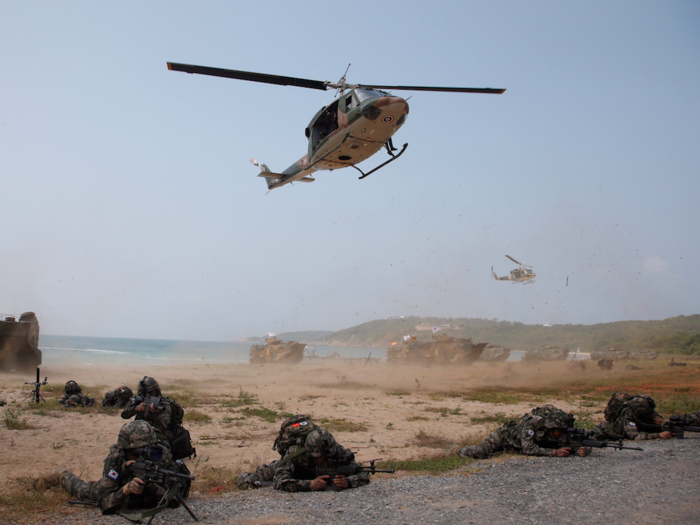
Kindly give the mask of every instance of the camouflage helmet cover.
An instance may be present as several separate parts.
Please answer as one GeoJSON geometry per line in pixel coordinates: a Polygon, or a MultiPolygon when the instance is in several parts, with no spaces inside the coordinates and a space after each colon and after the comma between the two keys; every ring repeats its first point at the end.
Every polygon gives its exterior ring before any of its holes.
{"type": "Polygon", "coordinates": [[[307,436],[304,447],[305,447],[307,453],[314,457],[324,457],[332,456],[337,450],[338,446],[333,436],[327,431],[323,429],[318,429],[313,431],[307,436]]]}
{"type": "Polygon", "coordinates": [[[138,395],[155,394],[160,394],[160,388],[158,382],[153,378],[145,375],[139,383],[138,390],[138,395]]]}
{"type": "Polygon", "coordinates": [[[556,409],[549,413],[546,417],[544,421],[544,427],[547,429],[565,429],[569,427],[569,423],[570,415],[562,410],[556,409]]]}
{"type": "Polygon", "coordinates": [[[66,382],[65,387],[65,393],[68,394],[74,394],[81,393],[81,389],[79,385],[74,380],[70,380],[66,382]]]}
{"type": "Polygon", "coordinates": [[[122,426],[119,432],[117,446],[120,449],[130,449],[157,444],[157,437],[154,429],[148,422],[141,420],[135,421],[131,421],[122,426]]]}
{"type": "Polygon", "coordinates": [[[635,417],[643,419],[653,416],[656,404],[653,399],[649,397],[640,396],[636,396],[628,401],[628,405],[635,417]]]}

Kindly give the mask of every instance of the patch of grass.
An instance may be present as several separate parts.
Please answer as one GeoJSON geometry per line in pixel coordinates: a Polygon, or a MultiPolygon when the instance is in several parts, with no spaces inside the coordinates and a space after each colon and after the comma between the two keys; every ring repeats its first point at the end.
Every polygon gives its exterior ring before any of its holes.
{"type": "Polygon", "coordinates": [[[448,438],[444,436],[428,434],[428,433],[421,429],[414,437],[412,443],[420,447],[437,448],[445,449],[454,444],[454,440],[448,438]]]}
{"type": "Polygon", "coordinates": [[[319,424],[326,430],[333,432],[361,432],[368,431],[368,427],[366,423],[356,423],[343,418],[341,419],[327,418],[329,419],[320,419],[319,424]]]}
{"type": "Polygon", "coordinates": [[[177,396],[171,396],[184,408],[190,408],[200,405],[200,397],[192,392],[187,390],[184,391],[177,393],[177,396]]]}
{"type": "Polygon", "coordinates": [[[494,404],[517,404],[524,401],[527,401],[527,393],[523,392],[509,391],[506,389],[481,389],[465,393],[462,397],[466,400],[494,404]]]}
{"type": "Polygon", "coordinates": [[[24,523],[28,521],[34,522],[41,515],[46,522],[59,521],[51,517],[58,515],[73,515],[83,511],[80,509],[76,509],[66,504],[70,496],[60,487],[55,487],[51,489],[42,491],[35,491],[32,486],[35,479],[25,477],[13,479],[8,489],[3,490],[0,496],[0,513],[3,523],[24,523]]]}
{"type": "Polygon", "coordinates": [[[211,422],[211,417],[204,413],[200,412],[196,410],[189,410],[185,412],[183,419],[185,421],[195,423],[207,423],[211,422]]]}
{"type": "Polygon", "coordinates": [[[501,425],[513,418],[508,416],[502,412],[498,412],[494,414],[487,414],[482,410],[482,416],[473,416],[469,418],[473,424],[480,424],[495,423],[501,425]]]}
{"type": "Polygon", "coordinates": [[[455,415],[462,415],[462,410],[459,406],[453,409],[450,409],[446,407],[426,407],[423,411],[438,413],[442,416],[455,415]]]}
{"type": "Polygon", "coordinates": [[[580,411],[574,413],[575,417],[576,417],[575,426],[577,428],[588,430],[592,429],[596,424],[592,417],[593,412],[582,410],[578,410],[580,411]]]}
{"type": "Polygon", "coordinates": [[[683,414],[693,412],[700,410],[700,399],[697,394],[685,393],[674,393],[660,397],[654,397],[656,404],[656,411],[665,414],[683,414]]]}
{"type": "Polygon", "coordinates": [[[22,430],[31,429],[36,428],[28,423],[27,419],[22,417],[23,413],[21,409],[18,408],[16,409],[8,407],[5,412],[3,422],[7,429],[12,430],[22,430]]]}
{"type": "Polygon", "coordinates": [[[430,419],[424,416],[419,416],[415,415],[417,416],[411,416],[406,419],[406,420],[410,422],[413,421],[426,421],[430,419]]]}
{"type": "Polygon", "coordinates": [[[308,395],[301,396],[299,399],[299,401],[313,400],[314,399],[320,398],[324,397],[320,395],[316,395],[306,394],[308,395]]]}
{"type": "Polygon", "coordinates": [[[381,462],[381,468],[409,471],[415,471],[435,475],[454,470],[475,460],[468,458],[461,458],[454,456],[449,457],[435,458],[425,458],[402,460],[389,460],[381,462]]]}
{"type": "Polygon", "coordinates": [[[322,384],[318,386],[325,388],[341,389],[354,390],[366,390],[375,386],[359,382],[346,380],[338,383],[328,384],[322,384]]]}
{"type": "Polygon", "coordinates": [[[386,395],[390,395],[401,396],[410,395],[410,392],[404,389],[396,389],[398,390],[388,391],[387,390],[386,395]]]}
{"type": "Polygon", "coordinates": [[[268,422],[273,423],[280,419],[284,417],[277,412],[273,410],[262,407],[258,408],[252,408],[246,407],[241,411],[248,416],[255,416],[260,418],[268,422]]]}
{"type": "Polygon", "coordinates": [[[226,424],[230,424],[239,421],[244,421],[246,417],[222,417],[222,422],[226,424]]]}
{"type": "Polygon", "coordinates": [[[204,497],[210,497],[233,491],[238,490],[236,483],[238,476],[242,473],[240,468],[216,467],[206,465],[196,470],[195,479],[192,486],[192,490],[198,492],[204,497]]]}
{"type": "Polygon", "coordinates": [[[244,391],[241,386],[239,393],[238,399],[235,401],[226,401],[222,403],[222,407],[229,408],[243,406],[258,404],[258,395],[254,394],[244,391]]]}

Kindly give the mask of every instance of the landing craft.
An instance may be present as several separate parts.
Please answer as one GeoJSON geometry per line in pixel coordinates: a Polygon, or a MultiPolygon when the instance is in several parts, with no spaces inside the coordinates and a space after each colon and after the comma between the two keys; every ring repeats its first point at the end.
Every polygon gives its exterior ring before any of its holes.
{"type": "Polygon", "coordinates": [[[352,167],[359,171],[362,179],[400,157],[406,149],[408,144],[404,144],[400,151],[392,145],[392,137],[404,123],[409,111],[409,106],[405,99],[390,94],[387,90],[433,91],[441,92],[502,94],[506,89],[443,87],[364,85],[347,83],[345,73],[337,83],[323,81],[167,62],[169,70],[281,85],[287,85],[322,90],[335,89],[337,98],[317,112],[305,130],[308,141],[308,153],[281,173],[272,172],[267,165],[251,157],[251,162],[262,170],[259,176],[265,178],[269,191],[293,182],[313,182],[312,173],[321,170],[331,170],[352,167]],[[386,149],[390,159],[366,173],[355,165],[377,153],[382,148],[386,149]]]}

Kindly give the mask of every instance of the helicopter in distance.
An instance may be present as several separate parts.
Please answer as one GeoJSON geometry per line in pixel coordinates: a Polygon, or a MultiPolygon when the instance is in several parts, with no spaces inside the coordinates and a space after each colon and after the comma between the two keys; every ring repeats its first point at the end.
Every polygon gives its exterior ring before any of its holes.
{"type": "Polygon", "coordinates": [[[531,266],[525,265],[516,260],[508,255],[504,256],[520,266],[516,269],[512,270],[508,276],[498,277],[495,273],[492,266],[492,273],[495,280],[510,281],[514,283],[524,283],[526,284],[533,283],[536,276],[531,266]]]}
{"type": "Polygon", "coordinates": [[[308,140],[308,151],[302,158],[280,173],[272,172],[267,165],[251,157],[251,162],[261,169],[259,176],[266,179],[268,191],[295,182],[313,182],[312,173],[321,170],[332,170],[351,167],[359,171],[361,180],[400,157],[409,145],[405,143],[399,152],[393,145],[392,137],[405,122],[410,109],[405,98],[391,95],[387,90],[433,91],[441,92],[502,94],[506,89],[411,86],[392,86],[349,84],[345,81],[348,69],[338,82],[320,81],[291,77],[167,62],[168,70],[273,84],[294,86],[320,90],[336,89],[336,99],[316,113],[304,131],[308,140]],[[384,147],[391,158],[366,173],[355,165],[372,156],[384,147]]]}

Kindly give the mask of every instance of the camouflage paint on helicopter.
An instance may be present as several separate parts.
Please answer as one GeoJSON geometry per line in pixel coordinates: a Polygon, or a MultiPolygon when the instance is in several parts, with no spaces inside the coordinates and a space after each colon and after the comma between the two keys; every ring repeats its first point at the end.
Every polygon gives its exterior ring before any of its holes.
{"type": "Polygon", "coordinates": [[[390,95],[387,90],[437,91],[442,92],[502,94],[506,89],[408,86],[351,85],[346,82],[347,70],[339,82],[319,81],[298,78],[167,62],[168,69],[193,74],[199,74],[281,85],[290,85],[319,90],[336,89],[339,95],[332,103],[318,111],[305,130],[308,142],[308,153],[281,173],[275,173],[265,164],[251,157],[251,162],[261,169],[259,176],[265,178],[269,191],[293,182],[312,182],[316,180],[310,175],[319,170],[333,170],[352,166],[362,174],[361,179],[400,157],[406,149],[406,143],[397,155],[391,139],[404,123],[409,111],[408,103],[403,98],[390,95]],[[365,174],[356,165],[372,156],[383,147],[391,158],[365,174]]]}
{"type": "MultiPolygon", "coordinates": [[[[531,266],[525,265],[517,261],[508,255],[504,255],[509,259],[519,265],[517,269],[512,270],[508,276],[498,277],[495,273],[492,266],[492,273],[495,280],[510,281],[516,283],[523,283],[528,284],[533,282],[536,276],[531,266]]],[[[567,284],[568,286],[568,279],[567,284]]]]}

